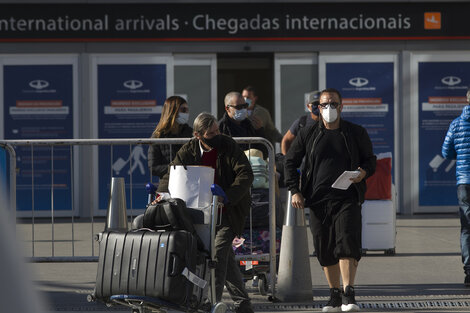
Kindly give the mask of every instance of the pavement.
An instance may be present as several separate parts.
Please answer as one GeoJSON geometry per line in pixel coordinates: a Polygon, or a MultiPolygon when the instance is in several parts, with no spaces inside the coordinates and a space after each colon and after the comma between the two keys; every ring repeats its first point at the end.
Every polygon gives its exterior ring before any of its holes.
{"type": "MultiPolygon", "coordinates": [[[[460,226],[457,214],[429,215],[397,216],[396,255],[385,255],[383,251],[368,252],[360,261],[356,280],[356,299],[363,312],[470,312],[470,288],[465,288],[459,245],[460,226]]],[[[130,309],[120,306],[110,308],[99,302],[87,302],[87,295],[92,292],[95,282],[97,263],[93,262],[32,262],[27,264],[33,274],[34,285],[47,302],[47,312],[100,312],[121,311],[130,312],[130,309]]],[[[70,253],[68,246],[70,242],[71,226],[66,220],[57,220],[52,228],[50,221],[37,219],[34,228],[34,249],[32,243],[32,226],[28,220],[17,223],[17,232],[24,240],[26,257],[31,256],[33,249],[35,256],[59,255],[70,253]],[[52,236],[56,243],[51,245],[52,236]]],[[[255,311],[264,312],[319,312],[328,299],[329,292],[324,275],[311,250],[309,255],[312,283],[312,300],[304,303],[294,303],[270,302],[268,297],[259,294],[257,288],[252,286],[252,281],[248,281],[246,285],[252,299],[255,311]]],[[[95,222],[92,227],[85,221],[74,221],[73,236],[76,243],[72,253],[76,255],[91,256],[91,249],[84,243],[90,241],[93,233],[97,233],[103,229],[102,221],[95,222]]],[[[231,301],[226,292],[223,299],[230,305],[231,301]]],[[[312,247],[309,230],[309,247],[312,247]]],[[[93,253],[98,253],[95,245],[93,253]]]]}

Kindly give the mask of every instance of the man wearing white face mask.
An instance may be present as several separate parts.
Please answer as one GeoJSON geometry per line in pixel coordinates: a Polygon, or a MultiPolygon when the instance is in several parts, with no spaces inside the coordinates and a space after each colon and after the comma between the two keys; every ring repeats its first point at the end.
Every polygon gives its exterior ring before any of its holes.
{"type": "Polygon", "coordinates": [[[342,119],[340,115],[343,107],[340,93],[335,89],[329,88],[321,92],[319,101],[320,117],[319,121],[312,125],[301,129],[290,148],[285,158],[285,166],[286,184],[292,195],[292,207],[299,209],[310,208],[310,226],[314,240],[314,246],[320,264],[323,268],[330,288],[330,301],[323,307],[322,312],[347,312],[360,310],[355,300],[354,282],[358,263],[361,258],[361,239],[362,227],[361,206],[364,201],[366,186],[365,180],[375,172],[376,158],[373,153],[371,141],[365,129],[361,126],[342,119]],[[351,179],[352,183],[346,190],[333,188],[331,184],[345,171],[358,171],[358,177],[351,179]],[[300,179],[297,170],[305,155],[305,160],[300,179]],[[341,279],[344,287],[340,289],[341,279]]]}
{"type": "MultiPolygon", "coordinates": [[[[225,97],[224,101],[225,107],[225,112],[223,116],[219,121],[219,128],[220,132],[232,137],[261,137],[265,138],[264,128],[255,129],[248,118],[247,111],[248,105],[242,96],[239,92],[229,92],[225,97]]],[[[265,146],[260,144],[256,144],[251,147],[261,150],[265,159],[267,156],[267,150],[265,146]]],[[[249,145],[240,145],[243,150],[249,149],[249,145]]]]}

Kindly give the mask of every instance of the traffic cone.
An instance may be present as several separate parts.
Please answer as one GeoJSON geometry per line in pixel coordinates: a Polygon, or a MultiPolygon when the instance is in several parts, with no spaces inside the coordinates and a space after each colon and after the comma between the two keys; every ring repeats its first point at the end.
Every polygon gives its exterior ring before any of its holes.
{"type": "Polygon", "coordinates": [[[112,177],[110,189],[109,203],[108,205],[106,223],[105,227],[105,231],[127,231],[128,229],[127,212],[125,190],[125,182],[123,177],[112,177]]]}
{"type": "Polygon", "coordinates": [[[307,229],[305,225],[305,218],[304,211],[292,207],[291,200],[291,194],[289,190],[288,195],[287,209],[285,221],[283,226],[281,243],[279,267],[278,274],[278,291],[277,295],[278,299],[284,302],[311,302],[313,298],[310,264],[308,249],[307,233],[307,229]]]}

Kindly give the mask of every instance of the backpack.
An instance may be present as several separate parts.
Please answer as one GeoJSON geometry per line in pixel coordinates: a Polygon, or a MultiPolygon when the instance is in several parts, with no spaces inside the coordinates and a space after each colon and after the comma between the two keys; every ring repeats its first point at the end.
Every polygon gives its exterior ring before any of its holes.
{"type": "Polygon", "coordinates": [[[155,230],[186,230],[197,238],[199,248],[204,247],[204,245],[196,232],[190,210],[186,207],[186,203],[181,199],[177,198],[172,198],[167,200],[163,200],[155,204],[149,204],[144,212],[143,221],[143,227],[155,230]]]}

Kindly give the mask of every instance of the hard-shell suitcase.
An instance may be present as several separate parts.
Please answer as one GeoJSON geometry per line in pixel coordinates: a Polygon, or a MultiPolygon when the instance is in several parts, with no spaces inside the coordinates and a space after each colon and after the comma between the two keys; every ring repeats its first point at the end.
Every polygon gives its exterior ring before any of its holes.
{"type": "Polygon", "coordinates": [[[368,251],[383,251],[387,255],[395,255],[396,233],[396,198],[394,188],[392,185],[392,200],[366,200],[362,206],[362,249],[364,255],[368,251]]]}
{"type": "Polygon", "coordinates": [[[198,307],[203,299],[206,274],[206,259],[197,249],[197,240],[193,235],[184,230],[159,232],[144,230],[123,233],[111,232],[102,232],[99,244],[99,257],[97,277],[95,291],[95,297],[107,302],[110,296],[123,294],[129,295],[154,297],[180,306],[194,308],[198,307]]]}

